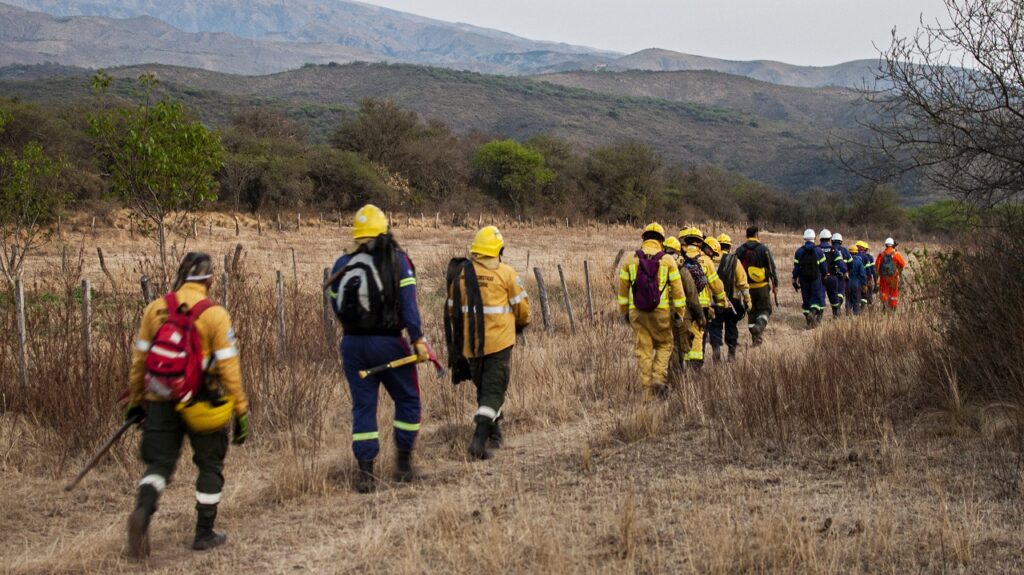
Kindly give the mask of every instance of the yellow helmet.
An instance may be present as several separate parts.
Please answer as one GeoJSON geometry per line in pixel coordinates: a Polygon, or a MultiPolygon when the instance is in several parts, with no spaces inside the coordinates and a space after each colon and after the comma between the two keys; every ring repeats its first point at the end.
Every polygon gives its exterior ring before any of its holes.
{"type": "Polygon", "coordinates": [[[679,238],[683,243],[687,243],[687,240],[704,240],[704,235],[701,230],[695,227],[689,227],[680,231],[679,238]]]}
{"type": "Polygon", "coordinates": [[[663,245],[666,252],[675,253],[681,253],[682,249],[681,245],[678,239],[672,236],[668,236],[665,240],[663,245]]]}
{"type": "Polygon", "coordinates": [[[177,404],[176,409],[189,429],[193,432],[199,434],[211,433],[220,430],[230,422],[234,408],[234,400],[230,396],[212,401],[205,400],[191,401],[184,401],[177,404]]]}
{"type": "Polygon", "coordinates": [[[864,250],[870,249],[868,244],[863,240],[861,240],[855,243],[856,247],[857,247],[864,250]]]}
{"type": "Polygon", "coordinates": [[[661,225],[656,222],[652,222],[646,226],[644,230],[643,235],[645,237],[650,233],[657,233],[660,237],[660,241],[664,241],[665,237],[665,230],[661,225]]]}
{"type": "Polygon", "coordinates": [[[379,208],[371,204],[367,204],[360,209],[355,215],[353,227],[353,236],[355,240],[370,238],[374,238],[388,232],[388,219],[384,212],[379,208]]]}
{"type": "Polygon", "coordinates": [[[859,245],[855,245],[850,247],[849,252],[852,254],[858,254],[860,250],[859,245]]]}
{"type": "Polygon", "coordinates": [[[686,258],[693,259],[699,258],[701,252],[699,247],[695,245],[687,245],[684,253],[686,258]]]}
{"type": "Polygon", "coordinates": [[[708,237],[704,239],[704,244],[712,249],[713,252],[717,255],[721,255],[722,251],[721,246],[718,240],[712,237],[708,237]]]}
{"type": "Polygon", "coordinates": [[[487,226],[478,231],[471,246],[470,251],[476,254],[492,257],[498,257],[504,246],[503,236],[496,226],[487,226]]]}
{"type": "Polygon", "coordinates": [[[727,245],[732,246],[732,240],[730,236],[725,233],[723,233],[718,236],[717,241],[724,246],[727,245]]]}

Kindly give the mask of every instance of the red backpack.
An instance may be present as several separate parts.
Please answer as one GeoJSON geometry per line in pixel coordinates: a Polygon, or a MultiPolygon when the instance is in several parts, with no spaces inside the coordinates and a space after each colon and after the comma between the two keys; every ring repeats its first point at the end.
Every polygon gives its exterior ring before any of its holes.
{"type": "Polygon", "coordinates": [[[147,391],[169,400],[178,401],[186,401],[195,395],[203,381],[203,353],[199,331],[195,327],[195,322],[202,313],[214,305],[209,299],[204,299],[184,313],[180,309],[176,294],[172,292],[164,296],[168,312],[168,316],[155,335],[145,361],[146,374],[145,379],[147,391]]]}

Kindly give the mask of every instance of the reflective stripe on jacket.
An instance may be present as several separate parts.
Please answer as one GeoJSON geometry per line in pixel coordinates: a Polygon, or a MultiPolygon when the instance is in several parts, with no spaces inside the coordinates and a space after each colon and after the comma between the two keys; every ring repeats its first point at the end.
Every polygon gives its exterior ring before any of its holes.
{"type": "MultiPolygon", "coordinates": [[[[247,413],[247,397],[242,387],[239,354],[229,314],[222,306],[216,305],[209,308],[195,320],[195,329],[199,332],[204,356],[204,366],[209,366],[206,372],[211,387],[218,388],[233,398],[235,414],[247,413]]],[[[144,382],[146,356],[153,338],[168,317],[166,301],[161,296],[146,307],[133,351],[129,382],[130,402],[137,405],[144,399],[148,401],[167,401],[159,396],[145,393],[144,382]]],[[[207,288],[202,284],[189,282],[184,285],[175,293],[180,304],[190,308],[207,297],[207,288]]]]}
{"type": "MultiPolygon", "coordinates": [[[[484,355],[489,355],[514,346],[516,339],[516,327],[526,327],[530,321],[530,311],[528,295],[516,271],[510,266],[494,258],[470,254],[479,285],[484,317],[484,355]]],[[[449,314],[454,305],[459,305],[463,311],[468,313],[468,305],[465,294],[465,276],[459,276],[461,301],[455,303],[452,299],[452,293],[448,292],[447,309],[449,314]]],[[[475,357],[475,353],[470,347],[469,322],[464,322],[464,355],[469,358],[475,357]]]]}
{"type": "MultiPolygon", "coordinates": [[[[686,305],[687,301],[679,268],[674,257],[666,253],[659,261],[659,287],[661,291],[661,298],[657,310],[664,310],[675,309],[681,314],[686,305]]],[[[617,302],[621,313],[625,314],[634,308],[632,286],[636,281],[639,259],[634,253],[623,265],[619,271],[619,285],[617,302]]],[[[642,251],[649,256],[653,256],[663,249],[661,243],[654,240],[645,240],[642,246],[642,251]]]]}

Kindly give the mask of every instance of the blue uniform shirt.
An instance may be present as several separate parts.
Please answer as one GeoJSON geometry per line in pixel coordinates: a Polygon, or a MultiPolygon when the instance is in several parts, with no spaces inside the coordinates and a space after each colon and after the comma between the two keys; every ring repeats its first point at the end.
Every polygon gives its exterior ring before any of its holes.
{"type": "Polygon", "coordinates": [[[866,251],[862,251],[858,253],[858,257],[863,260],[866,274],[866,278],[874,278],[876,273],[875,266],[875,258],[866,251]]]}
{"type": "MultiPolygon", "coordinates": [[[[397,254],[400,266],[399,297],[399,313],[400,329],[406,329],[411,341],[415,342],[423,337],[421,317],[418,308],[416,293],[416,287],[417,281],[413,264],[404,252],[398,250],[397,254]]],[[[344,254],[336,262],[332,270],[332,275],[345,266],[353,254],[344,254]]],[[[332,288],[332,293],[336,293],[338,288],[336,283],[332,288]]]]}
{"type": "Polygon", "coordinates": [[[792,273],[793,279],[799,279],[800,273],[800,263],[801,257],[807,249],[815,251],[815,257],[818,264],[820,277],[824,278],[828,273],[825,255],[820,248],[811,241],[807,241],[804,245],[797,249],[794,258],[794,265],[792,273]]]}
{"type": "Polygon", "coordinates": [[[851,283],[857,285],[861,285],[866,281],[867,277],[863,259],[859,257],[851,258],[851,266],[849,272],[849,278],[851,283]]]}
{"type": "Polygon", "coordinates": [[[841,251],[840,248],[835,247],[829,242],[822,242],[819,248],[826,258],[826,275],[828,274],[827,270],[831,267],[827,264],[831,261],[835,263],[837,275],[847,274],[848,268],[841,251]]]}

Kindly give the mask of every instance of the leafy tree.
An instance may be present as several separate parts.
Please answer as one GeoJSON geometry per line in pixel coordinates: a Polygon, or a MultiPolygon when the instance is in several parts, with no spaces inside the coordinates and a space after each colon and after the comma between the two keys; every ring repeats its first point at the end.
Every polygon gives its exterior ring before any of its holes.
{"type": "Polygon", "coordinates": [[[545,166],[544,156],[536,150],[527,147],[513,140],[494,140],[482,146],[475,156],[473,164],[476,175],[486,192],[501,201],[507,201],[516,213],[521,213],[525,205],[536,205],[543,186],[555,179],[555,173],[545,166]]]}
{"type": "MultiPolygon", "coordinates": [[[[15,151],[6,148],[0,151],[0,253],[0,271],[11,285],[22,275],[26,258],[34,247],[45,239],[44,226],[54,220],[67,201],[67,195],[60,186],[59,177],[65,166],[64,160],[51,158],[38,143],[28,142],[22,149],[15,151]]],[[[0,133],[11,116],[0,113],[0,133]]]]}
{"type": "Polygon", "coordinates": [[[351,119],[343,123],[331,138],[331,144],[340,149],[358,152],[366,156],[370,161],[381,164],[392,170],[401,171],[406,167],[407,155],[407,144],[418,137],[423,132],[418,115],[413,111],[403,109],[395,102],[388,100],[365,99],[361,101],[358,113],[351,119]]]}
{"type": "Polygon", "coordinates": [[[650,146],[636,141],[595,149],[587,158],[586,179],[595,208],[595,215],[620,220],[642,220],[647,216],[649,205],[653,201],[657,201],[664,192],[661,156],[650,146]]]}
{"type": "MultiPolygon", "coordinates": [[[[166,282],[168,275],[167,246],[167,225],[176,230],[190,213],[217,199],[217,182],[214,176],[223,163],[224,150],[217,135],[209,131],[199,122],[189,119],[182,103],[164,97],[156,99],[157,79],[151,75],[142,75],[138,80],[141,89],[140,102],[132,106],[109,108],[88,116],[89,133],[95,140],[113,192],[132,206],[156,227],[162,271],[166,282]]],[[[111,84],[111,77],[101,72],[93,78],[93,88],[102,95],[111,84]]]]}

